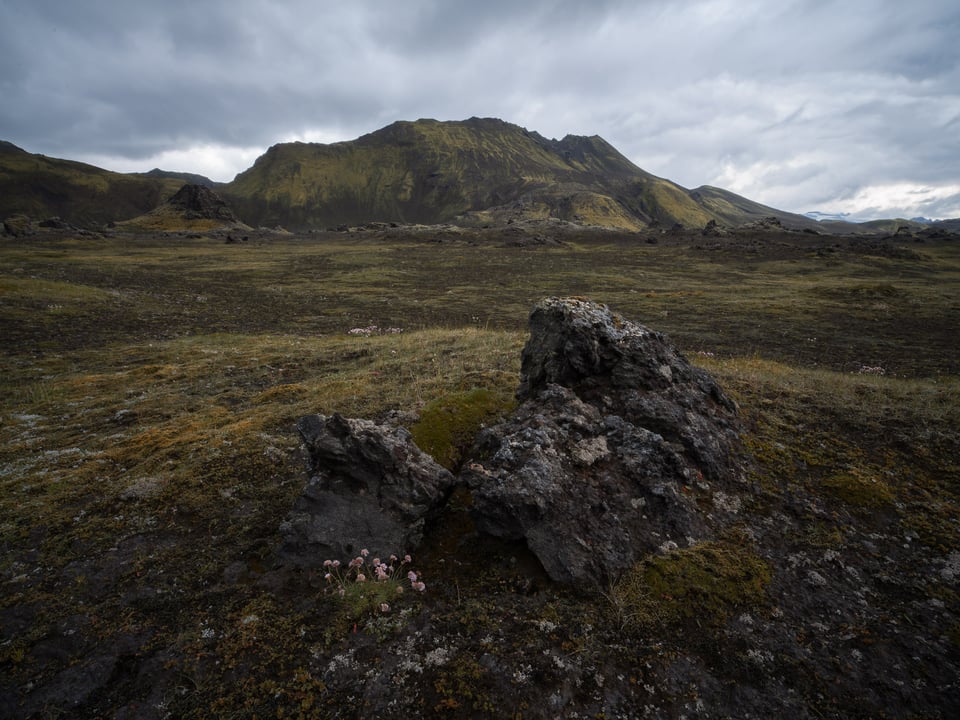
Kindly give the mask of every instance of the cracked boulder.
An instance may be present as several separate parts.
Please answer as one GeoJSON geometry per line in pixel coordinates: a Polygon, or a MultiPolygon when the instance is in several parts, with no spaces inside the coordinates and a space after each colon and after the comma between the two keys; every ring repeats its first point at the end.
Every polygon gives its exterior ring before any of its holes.
{"type": "Polygon", "coordinates": [[[510,419],[482,431],[461,477],[472,489],[474,518],[480,530],[502,538],[524,540],[554,580],[582,585],[608,582],[649,553],[687,546],[712,536],[717,526],[738,511],[739,504],[730,500],[743,489],[737,408],[707,372],[691,366],[662,334],[624,319],[604,306],[577,298],[547,298],[534,307],[530,320],[530,337],[523,351],[518,407],[510,419]]]}
{"type": "Polygon", "coordinates": [[[281,529],[284,539],[279,553],[283,560],[305,566],[319,566],[327,559],[348,560],[364,548],[383,557],[415,548],[421,540],[425,523],[444,502],[454,482],[452,475],[416,446],[405,428],[383,426],[367,420],[349,419],[336,414],[331,416],[309,415],[299,421],[298,428],[309,456],[309,481],[281,529]]]}

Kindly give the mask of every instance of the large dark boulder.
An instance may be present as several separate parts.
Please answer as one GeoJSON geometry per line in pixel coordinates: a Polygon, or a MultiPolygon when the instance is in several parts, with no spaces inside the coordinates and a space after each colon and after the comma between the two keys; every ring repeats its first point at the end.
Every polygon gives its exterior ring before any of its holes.
{"type": "Polygon", "coordinates": [[[712,535],[714,526],[739,507],[736,495],[742,479],[736,406],[706,372],[690,365],[663,335],[621,318],[604,306],[576,298],[549,298],[537,304],[530,317],[531,335],[522,355],[520,405],[509,420],[483,431],[462,476],[472,490],[477,527],[500,538],[524,539],[554,580],[581,584],[607,582],[648,553],[689,545],[712,535]]]}
{"type": "Polygon", "coordinates": [[[317,566],[327,559],[347,560],[364,548],[383,557],[404,552],[417,546],[421,539],[426,521],[446,499],[454,481],[453,476],[416,447],[406,429],[378,425],[368,420],[348,419],[336,414],[332,416],[312,415],[300,419],[298,426],[309,456],[309,481],[281,529],[284,539],[280,554],[283,559],[300,565],[317,566]]]}

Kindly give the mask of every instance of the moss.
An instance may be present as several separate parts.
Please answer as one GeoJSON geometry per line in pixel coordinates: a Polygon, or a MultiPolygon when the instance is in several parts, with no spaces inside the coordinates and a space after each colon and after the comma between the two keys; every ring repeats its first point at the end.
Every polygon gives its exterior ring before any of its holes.
{"type": "Polygon", "coordinates": [[[772,577],[768,564],[750,549],[730,542],[719,541],[703,543],[662,556],[651,557],[634,566],[612,588],[610,598],[624,628],[634,627],[646,629],[662,625],[675,625],[694,620],[698,625],[721,626],[735,609],[762,605],[766,599],[766,589],[772,577]]]}
{"type": "Polygon", "coordinates": [[[428,403],[423,409],[419,421],[410,429],[414,440],[419,447],[433,457],[438,463],[451,470],[455,470],[472,444],[478,432],[484,425],[494,422],[511,411],[514,405],[514,399],[504,393],[482,388],[475,388],[469,391],[450,394],[428,403]]]}

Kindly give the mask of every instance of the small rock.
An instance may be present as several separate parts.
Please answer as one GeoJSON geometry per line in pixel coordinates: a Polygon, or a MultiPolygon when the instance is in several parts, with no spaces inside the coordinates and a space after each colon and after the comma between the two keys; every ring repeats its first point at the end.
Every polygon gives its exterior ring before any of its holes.
{"type": "Polygon", "coordinates": [[[415,445],[408,431],[358,419],[348,419],[336,414],[332,416],[312,415],[300,419],[298,428],[308,451],[311,477],[287,520],[280,528],[284,538],[280,553],[282,559],[301,565],[319,566],[327,559],[348,560],[363,549],[385,557],[393,553],[400,554],[419,545],[427,518],[445,501],[454,481],[454,477],[415,445]]]}

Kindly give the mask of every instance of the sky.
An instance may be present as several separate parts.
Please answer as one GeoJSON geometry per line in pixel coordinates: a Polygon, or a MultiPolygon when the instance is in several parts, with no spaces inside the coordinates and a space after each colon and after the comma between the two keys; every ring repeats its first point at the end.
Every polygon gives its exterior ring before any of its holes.
{"type": "Polygon", "coordinates": [[[250,166],[271,144],[296,140],[327,143],[354,139],[398,120],[496,117],[558,139],[566,135],[600,135],[641,168],[690,188],[712,184],[788,212],[846,213],[854,221],[885,217],[960,218],[960,2],[954,0],[361,0],[0,0],[0,137],[31,152],[82,161],[120,172],[161,169],[197,173],[225,182],[250,166]]]}

